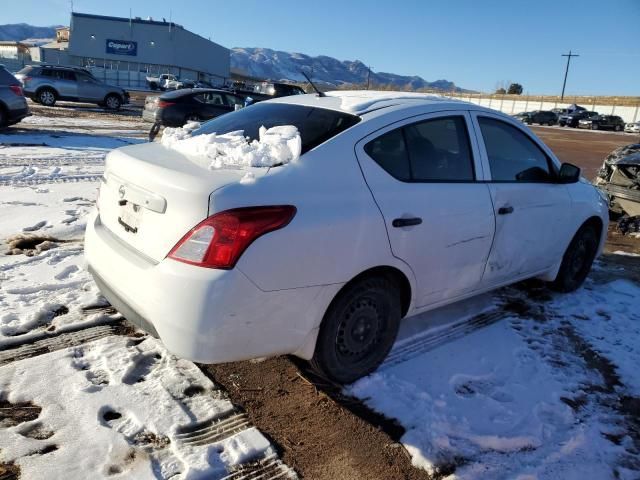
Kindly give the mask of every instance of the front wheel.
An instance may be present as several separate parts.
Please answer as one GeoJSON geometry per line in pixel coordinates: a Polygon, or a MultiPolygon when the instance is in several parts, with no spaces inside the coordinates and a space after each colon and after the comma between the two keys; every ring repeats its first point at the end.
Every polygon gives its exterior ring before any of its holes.
{"type": "Polygon", "coordinates": [[[592,124],[591,127],[592,130],[598,130],[598,128],[599,128],[597,124],[592,124]]]}
{"type": "Polygon", "coordinates": [[[555,281],[550,284],[551,288],[560,292],[571,292],[580,287],[586,278],[590,270],[598,248],[598,237],[596,229],[591,225],[583,225],[575,235],[565,253],[562,260],[561,266],[555,281]]]}
{"type": "Polygon", "coordinates": [[[311,366],[322,376],[339,383],[350,383],[370,373],[380,365],[390,350],[396,338],[401,317],[400,290],[396,283],[384,276],[362,278],[348,286],[336,297],[326,313],[321,326],[311,366]]]}
{"type": "Polygon", "coordinates": [[[618,132],[622,131],[622,127],[620,125],[616,125],[614,128],[615,131],[618,132]]]}

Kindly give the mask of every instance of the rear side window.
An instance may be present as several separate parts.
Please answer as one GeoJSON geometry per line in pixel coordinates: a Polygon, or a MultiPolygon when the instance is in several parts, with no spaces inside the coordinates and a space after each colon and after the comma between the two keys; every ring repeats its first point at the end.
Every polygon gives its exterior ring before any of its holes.
{"type": "Polygon", "coordinates": [[[548,182],[552,180],[552,172],[549,159],[546,155],[525,133],[511,125],[501,121],[486,117],[479,117],[478,119],[487,152],[491,173],[492,181],[505,182],[548,182]]]}
{"type": "Polygon", "coordinates": [[[366,153],[387,172],[395,178],[402,181],[425,182],[469,182],[474,180],[473,160],[465,121],[462,116],[451,116],[415,123],[389,132],[369,142],[364,148],[366,153]]]}
{"type": "Polygon", "coordinates": [[[405,127],[405,136],[408,148],[413,181],[474,181],[473,163],[465,121],[462,116],[451,116],[453,117],[440,118],[415,124],[405,127]]]}
{"type": "Polygon", "coordinates": [[[361,117],[327,109],[281,103],[259,103],[254,105],[217,117],[203,124],[201,128],[195,131],[194,135],[214,133],[222,134],[240,130],[244,131],[244,135],[253,140],[259,138],[259,130],[261,126],[268,128],[286,125],[293,125],[299,130],[302,142],[302,153],[306,152],[335,136],[359,122],[361,117]]]}
{"type": "Polygon", "coordinates": [[[398,180],[409,181],[412,179],[408,153],[402,129],[396,129],[381,136],[368,143],[364,148],[367,154],[372,158],[388,173],[398,180]]]}

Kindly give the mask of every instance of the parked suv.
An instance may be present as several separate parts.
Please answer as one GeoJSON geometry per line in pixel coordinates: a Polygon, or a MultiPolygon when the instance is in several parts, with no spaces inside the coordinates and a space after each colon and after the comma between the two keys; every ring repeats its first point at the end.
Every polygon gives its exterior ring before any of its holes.
{"type": "Polygon", "coordinates": [[[526,124],[530,124],[537,123],[541,125],[547,124],[548,125],[554,125],[557,121],[557,117],[555,113],[551,111],[534,111],[530,112],[525,112],[518,114],[514,115],[514,117],[526,124]]]}
{"type": "Polygon", "coordinates": [[[584,119],[579,121],[579,128],[589,128],[593,130],[599,130],[597,129],[620,131],[624,129],[625,125],[624,121],[621,117],[612,115],[599,115],[588,119],[584,119]]]}
{"type": "Polygon", "coordinates": [[[23,84],[25,95],[34,101],[46,106],[54,106],[57,100],[91,103],[95,103],[110,110],[118,110],[122,104],[129,103],[129,94],[122,88],[104,83],[93,76],[88,70],[77,67],[50,65],[39,65],[37,66],[28,66],[19,71],[16,76],[23,84]]]}
{"type": "Polygon", "coordinates": [[[20,83],[4,66],[0,65],[0,128],[19,122],[25,117],[29,115],[29,110],[20,83]]]}
{"type": "Polygon", "coordinates": [[[587,119],[598,116],[598,112],[582,110],[583,111],[574,111],[560,116],[558,122],[561,127],[568,126],[574,128],[578,127],[580,120],[587,119]]]}

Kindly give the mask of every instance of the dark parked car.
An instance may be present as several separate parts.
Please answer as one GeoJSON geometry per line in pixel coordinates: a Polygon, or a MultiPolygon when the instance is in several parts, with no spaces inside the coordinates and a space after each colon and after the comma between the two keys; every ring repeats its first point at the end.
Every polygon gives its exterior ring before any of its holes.
{"type": "Polygon", "coordinates": [[[142,115],[143,119],[158,125],[173,127],[181,127],[189,121],[201,121],[210,119],[244,106],[245,100],[243,96],[219,89],[181,89],[165,93],[159,97],[151,96],[147,97],[142,115]]]}
{"type": "Polygon", "coordinates": [[[551,111],[542,111],[538,110],[540,111],[525,112],[514,115],[514,117],[526,124],[531,124],[536,123],[542,125],[554,125],[557,121],[557,117],[555,113],[551,111]]]}
{"type": "Polygon", "coordinates": [[[25,117],[29,115],[28,105],[24,96],[21,84],[4,66],[0,65],[0,128],[9,125],[17,123],[25,117]]]}
{"type": "Polygon", "coordinates": [[[598,112],[592,111],[580,110],[582,111],[576,111],[559,116],[558,124],[563,127],[568,126],[574,128],[578,127],[579,121],[585,119],[589,119],[598,116],[598,112]]]}
{"type": "Polygon", "coordinates": [[[579,121],[579,128],[589,128],[593,130],[599,130],[597,129],[608,130],[621,131],[624,129],[625,125],[624,121],[621,117],[612,115],[599,115],[588,119],[584,119],[579,121]]]}

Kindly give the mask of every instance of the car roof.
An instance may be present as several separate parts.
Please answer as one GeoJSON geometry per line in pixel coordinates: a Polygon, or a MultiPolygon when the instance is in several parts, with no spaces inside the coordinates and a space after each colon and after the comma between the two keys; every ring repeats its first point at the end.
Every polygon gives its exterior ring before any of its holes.
{"type": "Polygon", "coordinates": [[[163,98],[177,98],[193,94],[208,93],[206,92],[222,93],[231,94],[228,90],[208,88],[189,88],[187,89],[179,89],[164,93],[160,96],[163,98]]]}
{"type": "Polygon", "coordinates": [[[289,104],[329,109],[358,116],[364,119],[369,119],[389,113],[405,110],[416,110],[416,114],[426,113],[430,111],[451,110],[472,110],[483,111],[509,118],[506,114],[471,103],[440,95],[411,92],[378,91],[366,90],[357,90],[351,91],[328,91],[321,97],[316,94],[295,95],[282,97],[267,100],[264,102],[289,104]]]}

